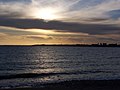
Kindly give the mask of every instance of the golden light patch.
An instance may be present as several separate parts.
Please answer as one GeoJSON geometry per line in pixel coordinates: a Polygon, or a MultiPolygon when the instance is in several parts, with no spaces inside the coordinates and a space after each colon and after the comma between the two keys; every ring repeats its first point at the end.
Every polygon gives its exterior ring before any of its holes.
{"type": "Polygon", "coordinates": [[[38,29],[27,29],[27,31],[38,33],[47,35],[52,34],[54,34],[56,32],[52,30],[48,30],[38,29]]]}

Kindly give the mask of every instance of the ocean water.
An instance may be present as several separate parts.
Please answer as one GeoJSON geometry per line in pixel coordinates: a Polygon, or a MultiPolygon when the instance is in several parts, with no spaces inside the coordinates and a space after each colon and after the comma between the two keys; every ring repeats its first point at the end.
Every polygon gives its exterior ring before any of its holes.
{"type": "Polygon", "coordinates": [[[0,88],[9,88],[28,87],[39,87],[45,84],[50,83],[54,83],[63,81],[78,80],[109,80],[120,79],[120,48],[116,47],[77,47],[51,46],[35,46],[31,47],[19,46],[3,46],[5,47],[0,46],[0,88]]]}

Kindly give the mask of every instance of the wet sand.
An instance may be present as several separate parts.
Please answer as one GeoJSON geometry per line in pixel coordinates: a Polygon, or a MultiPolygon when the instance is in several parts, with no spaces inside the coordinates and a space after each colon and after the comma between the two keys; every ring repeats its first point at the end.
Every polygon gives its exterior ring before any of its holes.
{"type": "Polygon", "coordinates": [[[68,81],[57,83],[53,83],[45,85],[44,84],[42,88],[40,85],[42,84],[39,84],[31,88],[22,88],[8,89],[5,90],[120,90],[120,80],[87,80],[77,81],[73,80],[75,81],[68,81]]]}

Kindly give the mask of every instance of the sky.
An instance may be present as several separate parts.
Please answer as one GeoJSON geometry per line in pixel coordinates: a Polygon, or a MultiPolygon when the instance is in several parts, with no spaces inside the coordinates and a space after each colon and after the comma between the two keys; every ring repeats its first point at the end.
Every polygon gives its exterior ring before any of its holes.
{"type": "Polygon", "coordinates": [[[21,45],[42,44],[83,44],[102,43],[119,43],[120,45],[120,0],[0,0],[0,45],[21,45]]]}

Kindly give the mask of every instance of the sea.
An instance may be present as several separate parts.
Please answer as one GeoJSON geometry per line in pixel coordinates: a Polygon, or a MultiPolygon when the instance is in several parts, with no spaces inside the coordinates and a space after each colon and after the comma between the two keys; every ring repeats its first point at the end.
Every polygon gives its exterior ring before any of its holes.
{"type": "Polygon", "coordinates": [[[41,87],[46,84],[50,83],[54,83],[66,81],[77,80],[116,80],[120,79],[120,48],[118,47],[90,47],[60,46],[0,46],[0,88],[14,88],[33,87],[41,87]]]}

